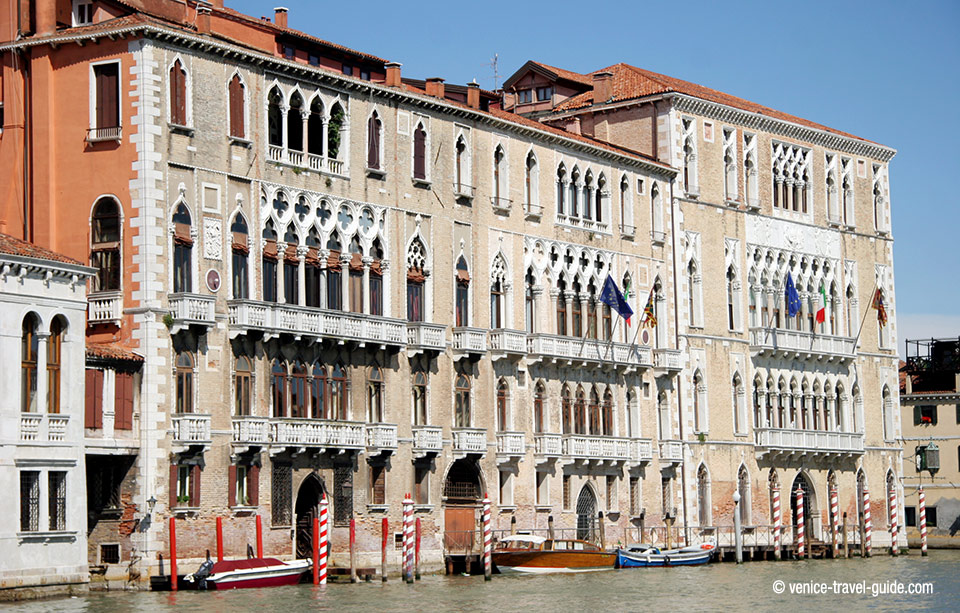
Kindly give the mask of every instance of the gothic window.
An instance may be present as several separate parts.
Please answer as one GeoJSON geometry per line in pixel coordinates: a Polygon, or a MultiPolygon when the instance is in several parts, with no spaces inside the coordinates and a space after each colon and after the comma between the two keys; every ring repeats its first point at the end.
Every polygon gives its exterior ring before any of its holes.
{"type": "Polygon", "coordinates": [[[22,323],[21,350],[21,412],[26,413],[37,412],[38,368],[39,340],[37,335],[39,324],[38,318],[32,313],[26,316],[22,323]]]}
{"type": "Polygon", "coordinates": [[[846,316],[845,327],[847,336],[854,336],[857,329],[857,315],[855,312],[855,292],[852,285],[848,285],[846,292],[846,316]]]}
{"type": "Polygon", "coordinates": [[[329,383],[330,418],[336,420],[348,420],[348,399],[349,397],[346,370],[342,364],[336,363],[332,369],[332,374],[329,383]]]}
{"type": "Polygon", "coordinates": [[[586,396],[582,386],[578,385],[576,391],[576,397],[574,407],[574,433],[579,434],[587,434],[586,396]]]}
{"type": "Polygon", "coordinates": [[[413,147],[413,178],[417,180],[425,181],[427,177],[426,167],[427,159],[427,134],[423,122],[418,122],[414,132],[413,147]]]}
{"type": "Polygon", "coordinates": [[[228,86],[229,108],[229,122],[230,136],[241,139],[245,137],[245,87],[239,75],[235,74],[232,78],[228,86]]]}
{"type": "Polygon", "coordinates": [[[506,264],[502,254],[498,254],[495,258],[492,267],[491,275],[490,298],[490,328],[495,329],[504,328],[506,325],[506,298],[505,294],[506,276],[506,264]]]}
{"type": "Polygon", "coordinates": [[[539,170],[536,158],[532,150],[526,158],[525,169],[524,194],[524,201],[527,212],[533,212],[533,207],[537,205],[539,200],[538,196],[539,170]]]}
{"type": "Polygon", "coordinates": [[[621,228],[624,233],[632,231],[631,223],[632,219],[631,209],[631,205],[629,201],[630,193],[630,188],[628,179],[625,174],[621,179],[619,187],[619,195],[621,228]]]}
{"type": "Polygon", "coordinates": [[[525,330],[529,333],[533,333],[540,327],[536,325],[536,299],[535,294],[536,280],[532,266],[528,270],[524,280],[525,322],[525,330]]]}
{"type": "Polygon", "coordinates": [[[176,360],[176,413],[181,414],[194,413],[194,355],[190,352],[182,351],[177,353],[176,360]]]}
{"type": "Polygon", "coordinates": [[[50,324],[50,333],[47,340],[46,368],[47,372],[47,412],[51,414],[60,413],[61,391],[62,346],[65,327],[63,316],[56,316],[50,324]]]}
{"type": "Polygon", "coordinates": [[[572,335],[579,338],[582,334],[582,310],[581,301],[582,289],[579,280],[575,278],[572,289],[572,304],[573,308],[572,313],[572,335]]]}
{"type": "Polygon", "coordinates": [[[604,203],[606,188],[606,179],[604,175],[600,174],[597,180],[597,186],[594,195],[593,203],[594,209],[594,219],[598,224],[602,224],[605,218],[604,203]]]}
{"type": "Polygon", "coordinates": [[[248,227],[243,215],[239,212],[230,226],[232,235],[231,248],[232,296],[235,299],[247,299],[249,295],[249,269],[248,260],[249,254],[248,227]]]}
{"type": "Polygon", "coordinates": [[[120,209],[116,201],[111,198],[105,197],[98,200],[93,210],[92,221],[91,260],[91,266],[97,270],[92,282],[92,292],[117,291],[121,289],[121,235],[122,229],[120,209]]]}
{"type": "Polygon", "coordinates": [[[300,263],[297,251],[299,240],[294,231],[292,222],[288,227],[284,235],[284,242],[286,245],[286,249],[283,255],[283,272],[284,300],[286,304],[299,305],[299,271],[300,263]]]}
{"type": "Polygon", "coordinates": [[[493,160],[493,196],[496,207],[503,207],[503,201],[507,201],[505,184],[506,176],[506,157],[503,147],[498,145],[494,151],[493,160]]]}
{"type": "Polygon", "coordinates": [[[187,114],[187,76],[181,62],[178,58],[170,69],[169,76],[170,95],[169,106],[171,123],[180,126],[186,126],[188,121],[187,114]]]}
{"type": "Polygon", "coordinates": [[[497,426],[499,431],[506,431],[510,430],[509,409],[509,390],[505,379],[502,378],[498,381],[496,393],[497,419],[497,426]]]}
{"type": "Polygon", "coordinates": [[[664,226],[663,209],[660,189],[656,183],[651,188],[652,229],[654,240],[663,241],[664,226]]]}
{"type": "Polygon", "coordinates": [[[316,156],[322,156],[324,153],[324,109],[323,104],[319,96],[315,96],[311,101],[308,115],[307,116],[306,149],[309,154],[316,156]]]}
{"type": "Polygon", "coordinates": [[[456,269],[455,306],[456,326],[469,326],[469,286],[470,280],[468,268],[465,258],[462,256],[457,260],[456,269]]]}
{"type": "Polygon", "coordinates": [[[382,369],[375,365],[369,368],[367,379],[367,418],[370,423],[381,423],[384,419],[384,382],[382,369]]]}
{"type": "Polygon", "coordinates": [[[382,125],[382,121],[375,110],[368,120],[367,125],[367,168],[374,170],[381,170],[382,125]]]}
{"type": "Polygon", "coordinates": [[[278,268],[278,255],[277,234],[274,228],[272,220],[266,222],[262,233],[262,237],[264,244],[262,259],[262,282],[263,286],[262,290],[263,300],[269,302],[277,302],[278,298],[277,284],[278,278],[277,270],[278,268]]]}
{"type": "Polygon", "coordinates": [[[308,416],[307,395],[307,372],[305,366],[301,361],[298,360],[293,363],[290,373],[289,382],[290,406],[290,416],[294,418],[304,418],[308,416]]]}
{"type": "Polygon", "coordinates": [[[454,391],[455,395],[455,404],[454,409],[455,427],[464,428],[471,426],[471,388],[469,376],[464,373],[459,373],[456,378],[454,391]]]}
{"type": "Polygon", "coordinates": [[[687,277],[686,281],[687,287],[687,299],[689,311],[689,324],[692,328],[700,326],[700,311],[701,307],[700,302],[700,277],[695,260],[690,260],[687,267],[687,277]]]}
{"type": "Polygon", "coordinates": [[[855,204],[853,188],[853,177],[851,159],[841,159],[841,180],[840,193],[843,221],[844,225],[852,228],[855,224],[855,219],[854,208],[855,204]]]}
{"type": "Polygon", "coordinates": [[[692,391],[693,397],[694,419],[694,432],[707,432],[707,388],[702,373],[698,370],[694,374],[692,383],[693,387],[692,391]]]}
{"type": "Polygon", "coordinates": [[[424,268],[426,264],[426,249],[418,237],[411,242],[407,255],[407,319],[412,322],[419,322],[424,321],[425,297],[424,293],[425,279],[424,268]]]}
{"type": "Polygon", "coordinates": [[[173,220],[175,229],[174,238],[173,289],[174,293],[188,293],[192,291],[192,249],[193,243],[191,227],[191,216],[185,204],[180,203],[176,208],[173,220]]]}
{"type": "Polygon", "coordinates": [[[279,87],[274,86],[268,94],[268,107],[267,111],[268,127],[268,142],[270,146],[283,147],[283,97],[279,87]]]}
{"type": "Polygon", "coordinates": [[[571,394],[568,385],[564,384],[561,390],[562,432],[566,434],[572,433],[572,407],[571,394]]]}
{"type": "Polygon", "coordinates": [[[668,399],[667,395],[665,391],[661,391],[658,395],[658,399],[657,403],[658,409],[658,439],[665,440],[672,438],[672,427],[668,399]]]}
{"type": "Polygon", "coordinates": [[[592,339],[597,339],[598,332],[597,327],[598,320],[597,317],[597,307],[598,305],[596,288],[592,280],[588,283],[587,318],[587,336],[592,339]]]}
{"type": "Polygon", "coordinates": [[[736,287],[736,278],[734,270],[732,266],[727,269],[726,280],[727,308],[728,330],[735,330],[739,329],[739,300],[739,296],[736,287]]]}
{"type": "Polygon", "coordinates": [[[579,170],[575,165],[571,173],[571,178],[569,186],[569,217],[577,217],[580,215],[579,198],[579,194],[581,183],[581,178],[579,170]]]}
{"type": "Polygon", "coordinates": [[[375,239],[372,246],[371,255],[373,260],[370,266],[369,283],[369,310],[371,315],[379,316],[383,315],[383,284],[384,262],[383,263],[384,252],[383,247],[379,239],[375,239]]]}
{"type": "Polygon", "coordinates": [[[287,416],[287,401],[286,390],[287,374],[285,365],[281,360],[275,359],[272,364],[271,371],[271,394],[273,410],[273,417],[282,418],[287,416]]]}
{"type": "Polygon", "coordinates": [[[733,402],[734,432],[737,434],[746,432],[745,392],[742,381],[739,376],[739,374],[735,374],[732,381],[733,402]]]}
{"type": "Polygon", "coordinates": [[[738,196],[737,183],[737,166],[736,135],[735,130],[726,127],[722,132],[723,142],[724,187],[724,196],[727,201],[732,201],[737,200],[738,196]]]}
{"type": "Polygon", "coordinates": [[[456,139],[455,150],[455,192],[460,195],[465,195],[470,187],[469,180],[470,176],[469,153],[467,142],[462,134],[456,139]]]}
{"type": "Polygon", "coordinates": [[[363,286],[364,268],[362,260],[362,248],[359,241],[359,237],[356,234],[351,240],[349,246],[349,251],[351,258],[348,268],[349,311],[356,313],[363,313],[363,286]]]}
{"type": "Polygon", "coordinates": [[[557,310],[557,335],[567,335],[567,325],[568,311],[567,302],[569,296],[566,290],[566,281],[562,278],[558,281],[557,310]]]}
{"type": "Polygon", "coordinates": [[[312,370],[312,378],[310,382],[310,395],[311,417],[314,419],[329,419],[330,415],[328,398],[327,371],[326,367],[322,362],[318,361],[314,363],[312,370]]]}
{"type": "Polygon", "coordinates": [[[414,425],[427,425],[428,421],[427,406],[427,381],[426,374],[421,370],[417,370],[413,372],[412,383],[412,393],[414,416],[414,425]]]}
{"type": "Polygon", "coordinates": [[[682,118],[682,129],[683,147],[682,151],[683,159],[682,177],[684,190],[688,196],[695,196],[699,195],[698,182],[697,153],[696,140],[696,127],[693,118],[682,118]]]}
{"type": "Polygon", "coordinates": [[[594,385],[590,390],[588,411],[589,417],[589,433],[592,435],[598,435],[602,433],[601,425],[601,419],[600,400],[597,389],[594,385]]]}
{"type": "Polygon", "coordinates": [[[759,207],[757,148],[757,136],[754,134],[744,134],[744,181],[748,206],[755,207],[759,207]]]}
{"type": "Polygon", "coordinates": [[[588,170],[586,174],[582,191],[583,197],[583,218],[589,220],[594,216],[592,214],[593,200],[592,196],[594,191],[593,182],[593,177],[592,172],[588,170]]]}
{"type": "Polygon", "coordinates": [[[341,145],[343,144],[343,135],[346,130],[345,119],[345,113],[342,106],[338,103],[334,103],[331,109],[330,118],[327,124],[327,155],[330,159],[339,160],[340,158],[341,145]]]}
{"type": "Polygon", "coordinates": [[[614,436],[613,396],[609,386],[605,391],[603,396],[601,412],[601,431],[604,436],[614,436]]]}
{"type": "Polygon", "coordinates": [[[562,216],[566,215],[566,209],[567,209],[565,200],[566,192],[566,171],[564,165],[560,164],[557,171],[557,196],[556,203],[558,216],[562,216]]]}
{"type": "Polygon", "coordinates": [[[884,440],[892,440],[896,437],[894,428],[895,418],[893,404],[889,388],[885,385],[882,391],[882,418],[883,434],[884,440]]]}
{"type": "Polygon", "coordinates": [[[235,415],[242,416],[248,416],[252,414],[253,385],[253,376],[252,365],[249,358],[243,356],[236,358],[235,365],[235,415]]]}
{"type": "Polygon", "coordinates": [[[302,96],[298,92],[294,92],[291,97],[289,102],[286,119],[287,123],[287,148],[294,151],[303,152],[303,138],[304,104],[302,96]]]}
{"type": "Polygon", "coordinates": [[[545,419],[545,408],[546,396],[545,387],[542,381],[538,381],[535,387],[533,407],[534,413],[534,433],[541,433],[545,431],[546,420],[545,419]]]}

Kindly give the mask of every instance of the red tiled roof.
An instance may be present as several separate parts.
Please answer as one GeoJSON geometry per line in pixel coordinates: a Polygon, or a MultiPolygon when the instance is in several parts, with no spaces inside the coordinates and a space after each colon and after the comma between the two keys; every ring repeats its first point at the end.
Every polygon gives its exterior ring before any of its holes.
{"type": "Polygon", "coordinates": [[[96,343],[88,341],[86,345],[86,354],[87,358],[96,358],[106,360],[112,360],[134,362],[142,363],[145,359],[131,350],[115,342],[107,343],[96,343]]]}
{"type": "MultiPolygon", "coordinates": [[[[836,135],[868,142],[872,142],[854,135],[840,131],[722,92],[686,81],[639,68],[623,63],[619,63],[590,74],[601,72],[612,72],[613,91],[612,102],[635,99],[657,94],[672,92],[684,94],[712,102],[831,133],[836,135]]],[[[557,106],[554,112],[559,112],[584,108],[593,105],[593,92],[589,91],[572,97],[557,106]]]]}
{"type": "Polygon", "coordinates": [[[587,86],[592,86],[592,77],[571,71],[548,65],[541,62],[531,61],[530,63],[538,66],[548,71],[552,72],[559,78],[580,83],[587,86]]]}
{"type": "Polygon", "coordinates": [[[76,260],[61,254],[9,235],[0,233],[0,254],[5,254],[37,259],[48,260],[63,263],[78,265],[82,265],[82,263],[76,260]]]}

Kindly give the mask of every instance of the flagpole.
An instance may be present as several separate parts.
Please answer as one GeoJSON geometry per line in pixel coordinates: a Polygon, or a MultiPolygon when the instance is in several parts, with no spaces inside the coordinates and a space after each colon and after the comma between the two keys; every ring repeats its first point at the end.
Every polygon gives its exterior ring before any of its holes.
{"type": "Polygon", "coordinates": [[[606,353],[605,360],[609,359],[613,344],[616,330],[620,320],[622,317],[621,315],[614,323],[611,333],[606,353]]]}
{"type": "Polygon", "coordinates": [[[865,308],[865,311],[860,323],[859,329],[855,338],[853,350],[856,353],[857,348],[862,331],[869,311],[872,307],[872,301],[876,294],[878,286],[878,281],[879,280],[875,279],[875,284],[872,291],[870,295],[871,304],[865,308]]]}

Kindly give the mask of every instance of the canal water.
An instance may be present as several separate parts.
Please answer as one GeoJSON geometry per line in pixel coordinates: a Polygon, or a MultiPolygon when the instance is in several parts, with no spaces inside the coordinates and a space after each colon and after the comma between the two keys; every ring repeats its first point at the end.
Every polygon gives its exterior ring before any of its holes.
{"type": "Polygon", "coordinates": [[[769,610],[784,611],[851,611],[960,610],[960,551],[935,551],[923,559],[917,553],[896,558],[881,554],[869,559],[825,560],[712,564],[704,567],[635,569],[568,575],[495,575],[489,584],[479,577],[428,575],[412,587],[392,578],[388,583],[332,584],[321,589],[308,585],[253,590],[166,593],[136,592],[93,593],[85,597],[43,601],[0,607],[0,611],[120,613],[175,610],[187,612],[282,611],[360,611],[451,611],[528,612],[577,611],[591,613],[635,611],[669,612],[679,608],[697,611],[769,610]],[[927,582],[933,592],[923,595],[889,593],[927,582]],[[864,590],[864,594],[835,594],[833,590],[864,590]],[[782,594],[775,593],[779,581],[783,581],[782,594]],[[803,594],[790,593],[802,588],[803,594]]]}

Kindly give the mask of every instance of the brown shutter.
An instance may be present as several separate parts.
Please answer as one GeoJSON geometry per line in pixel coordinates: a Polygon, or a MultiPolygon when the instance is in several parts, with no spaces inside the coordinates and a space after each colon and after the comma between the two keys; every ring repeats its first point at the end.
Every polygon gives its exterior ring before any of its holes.
{"type": "Polygon", "coordinates": [[[192,246],[193,242],[191,235],[191,226],[187,223],[176,222],[174,225],[174,238],[175,242],[183,245],[192,246]]]}
{"type": "Polygon", "coordinates": [[[117,373],[116,378],[115,401],[116,428],[122,430],[132,430],[133,399],[133,375],[129,373],[117,373]]]}
{"type": "Polygon", "coordinates": [[[234,76],[230,84],[230,132],[232,136],[242,138],[244,135],[244,121],[243,112],[244,108],[243,91],[243,87],[238,76],[234,76]]]}
{"type": "Polygon", "coordinates": [[[178,464],[171,464],[169,474],[169,492],[170,498],[169,503],[170,509],[174,508],[178,505],[177,498],[177,488],[178,468],[178,464]]]}
{"type": "Polygon", "coordinates": [[[191,477],[190,506],[195,507],[200,507],[201,482],[201,469],[199,465],[193,465],[191,468],[191,477]]]}
{"type": "Polygon", "coordinates": [[[96,75],[97,95],[97,128],[103,128],[119,127],[119,97],[118,93],[119,73],[118,64],[106,64],[99,67],[99,71],[96,75]]]}
{"type": "Polygon", "coordinates": [[[170,89],[171,121],[175,124],[182,125],[186,125],[185,84],[185,76],[179,60],[170,69],[170,89]]]}
{"type": "Polygon", "coordinates": [[[376,117],[371,117],[368,123],[368,157],[367,162],[368,168],[375,169],[380,169],[379,142],[380,138],[379,123],[376,117]]]}
{"type": "Polygon", "coordinates": [[[231,507],[235,507],[237,503],[236,490],[237,492],[237,465],[231,464],[228,468],[228,505],[231,507]]]}
{"type": "Polygon", "coordinates": [[[424,131],[418,127],[414,135],[414,178],[421,179],[425,179],[426,175],[425,170],[425,147],[426,135],[424,131]]]}
{"type": "Polygon", "coordinates": [[[260,467],[256,465],[250,465],[248,473],[248,480],[247,489],[250,500],[250,506],[259,506],[259,477],[260,467]]]}
{"type": "Polygon", "coordinates": [[[95,386],[95,375],[97,371],[93,369],[87,369],[85,373],[85,428],[95,428],[96,397],[95,386]]]}
{"type": "Polygon", "coordinates": [[[272,239],[267,239],[264,244],[263,257],[273,259],[277,259],[277,241],[272,239]]]}

